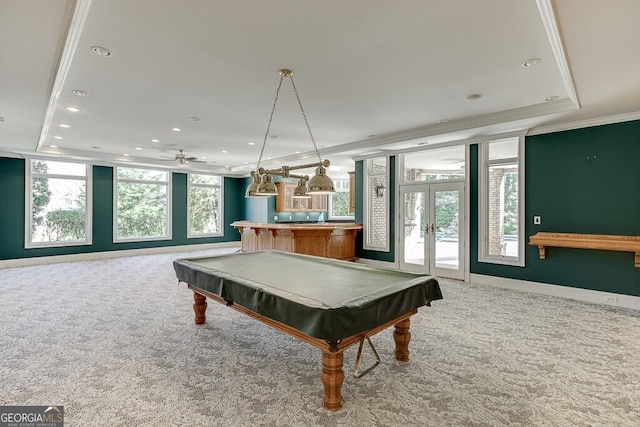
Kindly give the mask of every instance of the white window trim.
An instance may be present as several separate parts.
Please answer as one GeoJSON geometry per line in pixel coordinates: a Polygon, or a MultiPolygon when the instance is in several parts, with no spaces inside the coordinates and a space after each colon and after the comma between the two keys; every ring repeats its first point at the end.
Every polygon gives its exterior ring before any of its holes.
{"type": "Polygon", "coordinates": [[[113,166],[113,242],[116,243],[151,241],[172,240],[172,184],[173,172],[160,169],[147,168],[135,166],[113,166]],[[167,187],[167,205],[166,228],[166,235],[162,236],[149,236],[126,238],[118,238],[117,233],[117,207],[118,202],[117,193],[118,182],[148,183],[149,184],[165,184],[167,187]],[[117,170],[119,167],[129,169],[145,169],[167,173],[167,181],[119,179],[117,176],[117,170]]]}
{"type": "Polygon", "coordinates": [[[363,249],[368,250],[386,252],[390,251],[390,232],[389,227],[390,197],[386,197],[386,212],[387,212],[385,224],[387,232],[387,238],[384,246],[376,246],[368,244],[367,230],[371,225],[371,220],[372,220],[370,207],[371,205],[371,197],[370,178],[374,176],[384,176],[385,180],[385,184],[388,193],[390,191],[389,186],[389,175],[389,156],[384,157],[386,162],[385,173],[371,173],[369,166],[369,161],[375,159],[379,159],[383,156],[377,156],[369,158],[363,160],[363,172],[364,177],[363,182],[363,204],[364,208],[363,217],[363,221],[365,225],[365,232],[363,240],[363,249]]]}
{"type": "Polygon", "coordinates": [[[524,135],[518,138],[518,157],[509,159],[501,159],[489,162],[488,157],[488,147],[490,143],[497,140],[483,142],[479,144],[478,157],[478,197],[479,201],[478,212],[478,262],[525,267],[525,261],[525,168],[524,135]],[[518,236],[518,256],[514,257],[493,255],[488,255],[488,176],[487,172],[488,166],[501,163],[518,163],[518,225],[519,229],[518,236]]]}
{"type": "Polygon", "coordinates": [[[84,246],[92,244],[92,190],[93,186],[92,181],[92,164],[81,162],[76,161],[72,162],[56,159],[41,158],[35,157],[25,157],[25,249],[53,247],[84,246]],[[86,169],[86,173],[84,177],[75,175],[53,174],[43,174],[50,178],[74,179],[78,180],[85,179],[85,195],[86,199],[85,214],[86,239],[81,241],[32,242],[32,180],[33,176],[32,171],[32,160],[49,161],[64,163],[84,164],[86,169]]]}
{"type": "Polygon", "coordinates": [[[207,175],[219,177],[220,184],[192,184],[190,179],[192,174],[190,172],[187,176],[187,238],[195,238],[218,237],[224,236],[224,228],[223,224],[225,223],[224,216],[224,181],[224,177],[216,174],[198,173],[193,175],[207,175]],[[197,187],[218,188],[219,191],[218,213],[220,220],[219,229],[219,233],[192,233],[191,230],[190,200],[191,194],[191,186],[197,187]]]}

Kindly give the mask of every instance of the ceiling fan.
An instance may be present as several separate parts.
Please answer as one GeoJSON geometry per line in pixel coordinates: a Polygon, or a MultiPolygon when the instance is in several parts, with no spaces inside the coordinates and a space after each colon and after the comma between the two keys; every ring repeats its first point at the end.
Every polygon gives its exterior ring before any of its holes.
{"type": "Polygon", "coordinates": [[[184,165],[190,163],[207,163],[204,161],[200,160],[199,161],[197,157],[189,156],[188,156],[184,153],[183,149],[179,149],[179,150],[178,154],[177,152],[174,157],[170,157],[162,156],[173,161],[175,161],[180,165],[184,165]]]}

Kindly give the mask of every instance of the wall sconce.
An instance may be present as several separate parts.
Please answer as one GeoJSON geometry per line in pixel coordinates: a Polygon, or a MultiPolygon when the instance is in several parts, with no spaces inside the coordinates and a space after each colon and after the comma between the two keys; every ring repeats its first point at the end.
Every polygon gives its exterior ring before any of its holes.
{"type": "Polygon", "coordinates": [[[384,197],[385,192],[385,188],[384,184],[380,184],[375,187],[376,191],[376,196],[380,198],[383,197],[384,197]]]}

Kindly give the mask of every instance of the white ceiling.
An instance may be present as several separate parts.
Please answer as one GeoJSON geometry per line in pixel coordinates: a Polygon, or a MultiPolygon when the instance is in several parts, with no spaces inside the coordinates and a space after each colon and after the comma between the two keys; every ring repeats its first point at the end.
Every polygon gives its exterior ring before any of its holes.
{"type": "MultiPolygon", "coordinates": [[[[188,156],[205,157],[205,163],[189,163],[187,169],[246,176],[258,160],[282,67],[293,69],[295,83],[321,155],[345,170],[353,168],[351,159],[375,152],[409,149],[455,140],[514,131],[543,132],[605,122],[640,118],[640,57],[638,53],[640,2],[636,0],[438,0],[342,0],[314,1],[293,0],[177,1],[138,0],[52,0],[36,2],[0,0],[0,154],[14,157],[41,155],[83,159],[105,164],[120,162],[176,168],[169,159],[182,147],[188,156]],[[93,45],[110,49],[110,58],[93,53],[93,45]],[[526,69],[521,63],[534,57],[542,61],[526,69]],[[483,94],[477,101],[465,100],[470,94],[483,94]],[[66,112],[67,105],[79,107],[79,113],[66,112]],[[86,91],[90,96],[76,96],[74,90],[86,91]]],[[[317,160],[289,79],[284,80],[261,165],[302,164],[317,160]]]]}

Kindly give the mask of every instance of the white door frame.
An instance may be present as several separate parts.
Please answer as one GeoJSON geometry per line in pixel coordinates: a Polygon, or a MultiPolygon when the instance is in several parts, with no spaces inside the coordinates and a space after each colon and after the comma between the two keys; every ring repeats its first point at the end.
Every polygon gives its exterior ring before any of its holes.
{"type": "Polygon", "coordinates": [[[433,275],[450,278],[464,280],[466,269],[466,243],[467,234],[466,230],[465,187],[465,181],[433,181],[399,185],[397,204],[398,219],[396,223],[397,248],[399,269],[401,270],[433,275]],[[439,248],[435,245],[444,246],[448,242],[436,240],[438,234],[433,224],[435,220],[435,193],[441,191],[458,191],[459,197],[457,248],[458,268],[445,268],[441,262],[439,267],[436,262],[436,255],[439,248]],[[424,224],[415,224],[414,227],[426,228],[422,231],[424,245],[423,264],[405,263],[405,194],[412,192],[422,193],[424,201],[427,205],[428,209],[424,212],[425,220],[424,224]]]}

